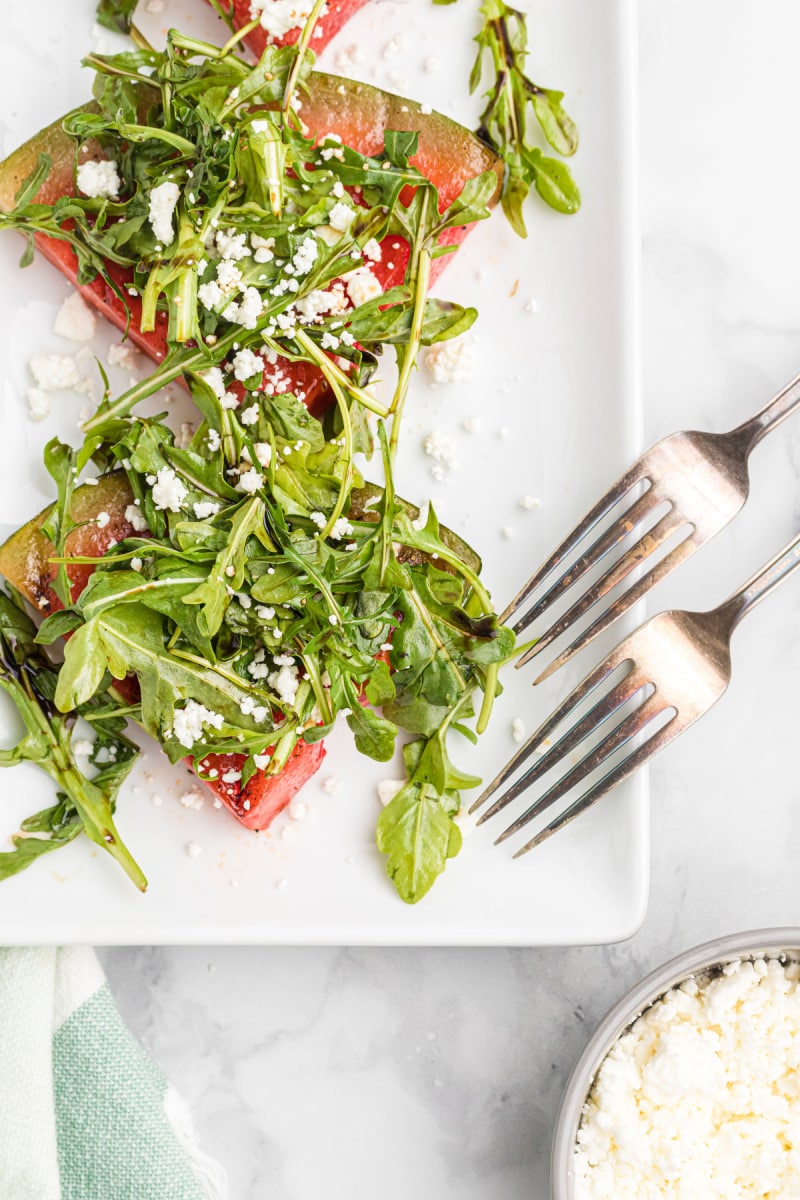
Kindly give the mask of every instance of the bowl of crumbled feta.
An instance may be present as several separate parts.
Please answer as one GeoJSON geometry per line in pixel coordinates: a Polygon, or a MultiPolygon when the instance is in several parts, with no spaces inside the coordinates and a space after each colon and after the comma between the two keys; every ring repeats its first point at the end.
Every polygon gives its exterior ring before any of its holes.
{"type": "Polygon", "coordinates": [[[800,1196],[800,927],[755,931],[715,940],[684,953],[653,972],[622,999],[602,1021],[571,1074],[558,1116],[552,1156],[552,1200],[693,1200],[710,1196],[717,1200],[785,1200],[800,1196]]]}

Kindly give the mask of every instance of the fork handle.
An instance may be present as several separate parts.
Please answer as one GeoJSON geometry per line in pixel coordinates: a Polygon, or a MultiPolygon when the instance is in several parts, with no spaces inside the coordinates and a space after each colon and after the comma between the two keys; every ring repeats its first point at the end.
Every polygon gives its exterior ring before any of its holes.
{"type": "Polygon", "coordinates": [[[764,436],[789,416],[800,404],[800,375],[788,384],[763,408],[751,418],[731,431],[731,437],[741,437],[745,442],[748,454],[761,440],[764,436]]]}
{"type": "Polygon", "coordinates": [[[800,565],[800,533],[792,541],[723,604],[717,613],[729,616],[731,632],[746,615],[800,565]]]}

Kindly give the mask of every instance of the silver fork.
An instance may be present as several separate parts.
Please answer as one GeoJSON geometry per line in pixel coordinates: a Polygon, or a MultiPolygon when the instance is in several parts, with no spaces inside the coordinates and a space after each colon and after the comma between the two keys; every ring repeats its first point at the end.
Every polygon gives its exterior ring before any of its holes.
{"type": "Polygon", "coordinates": [[[678,432],[655,444],[617,481],[526,583],[502,615],[501,622],[506,624],[519,614],[533,594],[555,573],[611,510],[623,500],[627,505],[614,522],[550,583],[548,589],[515,621],[514,630],[519,634],[597,566],[604,571],[537,640],[516,664],[519,668],[546,648],[626,580],[633,581],[534,681],[540,683],[623,614],[634,603],[732,520],[749,495],[748,457],[757,443],[800,405],[800,376],[796,377],[750,420],[723,434],[692,431],[678,432]],[[638,540],[616,561],[612,561],[614,551],[633,534],[638,540]],[[676,542],[660,560],[655,556],[670,540],[676,542]]]}
{"type": "Polygon", "coordinates": [[[725,692],[731,677],[730,638],[739,621],[800,564],[800,533],[770,562],[719,607],[707,612],[668,611],[657,614],[618,644],[597,668],[588,674],[559,707],[525,743],[470,808],[475,812],[571,717],[577,717],[582,702],[591,696],[592,706],[480,817],[479,825],[491,818],[595,734],[602,731],[602,739],[588,750],[495,840],[497,845],[535,819],[598,769],[608,765],[615,752],[626,747],[626,754],[513,855],[518,858],[556,832],[597,801],[707,712],[725,692]],[[601,686],[619,671],[622,676],[601,694],[601,686]]]}

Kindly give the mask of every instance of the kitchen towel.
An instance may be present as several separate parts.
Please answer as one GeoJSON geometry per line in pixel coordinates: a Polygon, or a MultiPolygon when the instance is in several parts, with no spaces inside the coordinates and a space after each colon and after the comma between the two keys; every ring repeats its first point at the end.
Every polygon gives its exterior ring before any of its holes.
{"type": "Polygon", "coordinates": [[[221,1166],[200,1152],[186,1106],[123,1023],[93,950],[81,947],[0,949],[0,1197],[16,1200],[227,1200],[227,1182],[221,1166]]]}

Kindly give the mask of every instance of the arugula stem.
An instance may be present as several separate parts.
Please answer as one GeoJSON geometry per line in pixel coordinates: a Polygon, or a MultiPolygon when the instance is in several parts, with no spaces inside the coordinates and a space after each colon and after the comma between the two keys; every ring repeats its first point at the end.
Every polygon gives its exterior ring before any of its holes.
{"type": "Polygon", "coordinates": [[[300,656],[313,689],[317,705],[325,725],[331,724],[333,717],[328,693],[323,685],[316,658],[308,654],[301,654],[300,656]]]}
{"type": "MultiPolygon", "coordinates": [[[[328,537],[342,513],[351,491],[353,476],[353,433],[349,410],[344,396],[335,375],[328,368],[328,357],[320,352],[317,362],[334,395],[341,418],[345,443],[345,469],[334,507],[319,535],[323,539],[328,537]]],[[[298,331],[296,339],[302,343],[308,342],[315,351],[315,345],[302,331],[298,331]]]]}
{"type": "Polygon", "coordinates": [[[223,58],[230,54],[235,47],[245,38],[259,26],[260,18],[255,18],[235,31],[225,44],[219,50],[219,57],[223,58]]]}
{"type": "MultiPolygon", "coordinates": [[[[431,254],[426,245],[421,245],[414,256],[416,260],[414,272],[415,281],[413,318],[407,345],[403,349],[402,362],[394,395],[390,408],[393,417],[390,440],[390,455],[394,460],[398,443],[401,419],[410,381],[412,371],[416,365],[425,313],[426,303],[430,280],[431,254]]],[[[429,194],[426,190],[421,207],[420,226],[424,227],[429,201],[429,194]]]]}
{"type": "Polygon", "coordinates": [[[499,668],[498,664],[490,664],[486,669],[485,684],[481,709],[476,724],[476,733],[481,734],[486,730],[490,718],[497,689],[499,668]]]}
{"type": "Polygon", "coordinates": [[[296,54],[287,81],[282,104],[282,111],[285,118],[291,107],[295,91],[305,55],[307,51],[315,28],[327,0],[315,0],[314,5],[303,27],[300,38],[296,44],[296,54]]]}
{"type": "Polygon", "coordinates": [[[390,411],[366,390],[353,383],[346,373],[322,351],[303,329],[296,329],[294,339],[323,372],[330,383],[334,380],[347,391],[366,409],[378,416],[384,418],[388,416],[390,411]]]}

